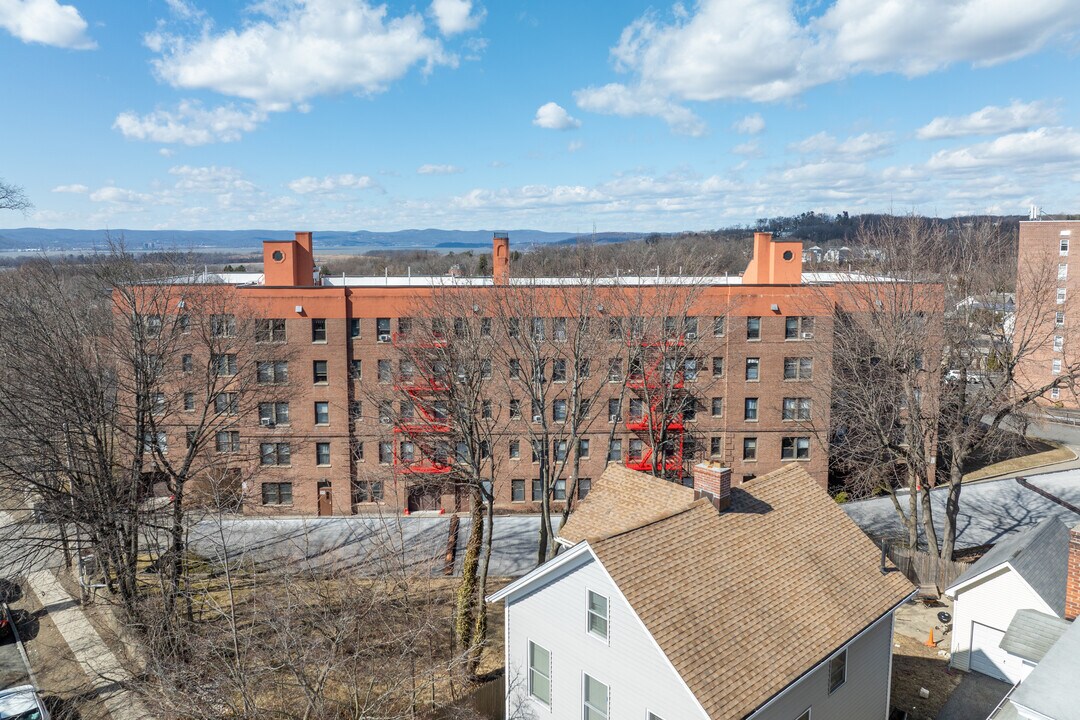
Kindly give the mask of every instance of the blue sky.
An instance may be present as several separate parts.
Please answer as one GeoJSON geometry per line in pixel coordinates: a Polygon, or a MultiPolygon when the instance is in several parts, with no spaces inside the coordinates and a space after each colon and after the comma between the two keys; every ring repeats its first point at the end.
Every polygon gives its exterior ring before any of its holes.
{"type": "Polygon", "coordinates": [[[0,178],[23,186],[37,207],[27,216],[0,213],[0,225],[88,228],[274,229],[529,228],[570,231],[703,229],[752,222],[758,217],[805,212],[1025,213],[1033,202],[1049,212],[1080,212],[1080,110],[1077,92],[1080,15],[1074,0],[997,0],[707,0],[694,3],[430,0],[376,4],[361,0],[267,0],[253,3],[186,0],[0,0],[0,66],[6,68],[0,122],[0,178]]]}

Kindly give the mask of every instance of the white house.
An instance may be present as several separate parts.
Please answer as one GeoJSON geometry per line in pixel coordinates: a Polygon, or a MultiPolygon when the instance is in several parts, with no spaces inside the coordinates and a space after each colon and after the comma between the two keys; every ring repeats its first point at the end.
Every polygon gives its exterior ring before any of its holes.
{"type": "Polygon", "coordinates": [[[584,720],[810,720],[886,718],[889,711],[893,610],[912,596],[913,587],[899,572],[881,570],[878,550],[801,466],[795,463],[731,489],[729,470],[702,463],[694,469],[694,489],[611,464],[559,532],[563,553],[488,598],[505,601],[505,639],[508,718],[584,720]]]}
{"type": "Polygon", "coordinates": [[[1012,689],[1007,697],[991,715],[989,720],[1080,720],[1080,622],[1067,625],[1058,638],[1047,650],[1035,669],[1028,676],[1012,689]]]}
{"type": "Polygon", "coordinates": [[[1020,682],[1030,673],[1048,647],[1064,630],[1061,618],[1066,618],[1070,533],[1066,525],[1052,516],[1033,527],[1002,540],[961,575],[945,592],[954,602],[952,636],[950,646],[952,667],[966,671],[975,671],[1012,683],[1020,682]]]}

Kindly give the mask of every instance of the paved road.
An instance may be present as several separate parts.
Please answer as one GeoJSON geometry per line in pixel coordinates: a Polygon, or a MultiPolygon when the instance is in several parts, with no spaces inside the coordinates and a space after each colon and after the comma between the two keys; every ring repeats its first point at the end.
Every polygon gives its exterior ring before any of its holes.
{"type": "MultiPolygon", "coordinates": [[[[962,491],[960,502],[961,509],[957,522],[957,549],[970,548],[998,542],[1003,537],[1034,525],[1046,517],[1055,516],[1070,524],[1080,521],[1080,515],[1019,484],[1014,477],[965,485],[962,491]]],[[[847,503],[843,507],[850,517],[870,536],[876,538],[905,535],[903,529],[888,498],[876,498],[869,500],[847,503]]],[[[1080,469],[1068,469],[1060,471],[1026,476],[1029,483],[1080,508],[1080,469]]],[[[935,521],[940,533],[943,514],[946,488],[931,491],[935,521]]]]}
{"type": "MultiPolygon", "coordinates": [[[[30,682],[27,668],[13,636],[8,636],[0,644],[0,689],[28,683],[30,682]]],[[[4,607],[0,606],[0,614],[4,607]]]]}

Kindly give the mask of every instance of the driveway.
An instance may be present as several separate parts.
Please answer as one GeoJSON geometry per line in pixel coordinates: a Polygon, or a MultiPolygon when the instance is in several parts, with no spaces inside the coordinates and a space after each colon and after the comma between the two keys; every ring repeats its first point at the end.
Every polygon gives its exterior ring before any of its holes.
{"type": "MultiPolygon", "coordinates": [[[[1048,516],[1055,516],[1070,525],[1080,520],[1080,515],[1046,497],[1038,491],[1022,485],[1013,477],[964,485],[960,499],[960,511],[957,521],[957,549],[963,549],[996,543],[1006,536],[1032,526],[1048,516]]],[[[842,508],[867,534],[876,539],[903,536],[904,530],[888,497],[845,503],[842,508]]],[[[1080,507],[1080,469],[1073,468],[1056,472],[1026,475],[1027,482],[1048,494],[1080,507]]],[[[938,488],[931,493],[936,525],[941,532],[947,488],[938,488]]]]}
{"type": "Polygon", "coordinates": [[[975,672],[966,673],[938,715],[936,720],[985,720],[1009,691],[1012,686],[1006,683],[975,672]]]}

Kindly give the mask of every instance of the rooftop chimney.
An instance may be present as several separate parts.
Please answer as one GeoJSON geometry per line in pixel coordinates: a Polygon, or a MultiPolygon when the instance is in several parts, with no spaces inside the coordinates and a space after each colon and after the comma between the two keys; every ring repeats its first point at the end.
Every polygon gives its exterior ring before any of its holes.
{"type": "Polygon", "coordinates": [[[492,269],[493,284],[498,285],[509,285],[510,273],[509,239],[508,233],[502,232],[495,232],[493,240],[492,269]]]}
{"type": "Polygon", "coordinates": [[[724,467],[720,464],[706,461],[695,465],[693,469],[693,486],[695,493],[695,498],[708,497],[719,512],[723,512],[729,507],[731,498],[731,469],[724,467]]]}
{"type": "Polygon", "coordinates": [[[1070,530],[1068,552],[1066,582],[1066,593],[1064,617],[1068,620],[1073,620],[1080,616],[1080,524],[1077,524],[1070,530]]]}

